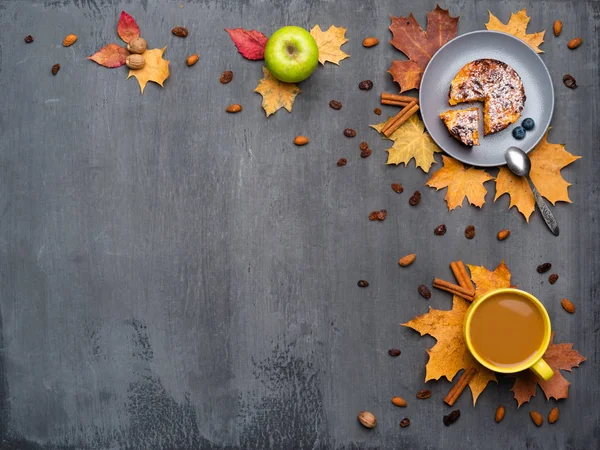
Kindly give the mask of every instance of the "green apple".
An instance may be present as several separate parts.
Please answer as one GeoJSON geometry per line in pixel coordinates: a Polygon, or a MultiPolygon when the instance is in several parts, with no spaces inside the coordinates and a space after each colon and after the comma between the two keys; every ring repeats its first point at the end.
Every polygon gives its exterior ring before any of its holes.
{"type": "Polygon", "coordinates": [[[318,47],[312,35],[306,30],[300,27],[294,26],[286,26],[274,32],[268,40],[265,48],[264,57],[267,68],[274,77],[284,82],[293,83],[302,81],[309,77],[318,65],[318,47]]]}

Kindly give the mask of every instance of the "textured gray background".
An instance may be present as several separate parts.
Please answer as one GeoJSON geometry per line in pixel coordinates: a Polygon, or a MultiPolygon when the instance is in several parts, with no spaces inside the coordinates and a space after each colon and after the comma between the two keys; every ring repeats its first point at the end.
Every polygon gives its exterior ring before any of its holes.
{"type": "MultiPolygon", "coordinates": [[[[468,206],[448,213],[442,193],[422,186],[428,177],[413,167],[386,167],[386,144],[370,128],[379,92],[396,90],[387,71],[392,59],[404,57],[389,45],[389,15],[406,15],[412,10],[421,24],[436,2],[200,1],[115,1],[107,0],[7,1],[0,1],[0,443],[2,449],[213,449],[530,448],[597,448],[599,444],[599,337],[598,168],[599,41],[600,3],[591,1],[532,1],[527,4],[532,32],[550,27],[558,17],[566,24],[560,39],[547,32],[543,58],[555,81],[556,108],[550,138],[585,158],[563,171],[574,203],[555,207],[562,235],[554,239],[536,212],[528,226],[505,197],[493,204],[493,182],[482,211],[468,206]],[[493,268],[504,258],[514,274],[513,282],[540,297],[548,308],[559,342],[570,342],[589,359],[566,377],[573,383],[557,424],[536,429],[528,415],[532,408],[546,415],[556,402],[546,402],[540,390],[534,400],[517,411],[508,380],[487,389],[474,410],[469,394],[460,397],[461,421],[446,429],[441,419],[450,409],[441,401],[451,385],[445,381],[428,383],[434,397],[417,403],[413,394],[424,387],[425,350],[434,342],[398,325],[431,306],[448,309],[451,296],[436,291],[428,303],[417,295],[416,286],[437,276],[449,278],[448,261],[459,259],[493,268]],[[328,64],[303,83],[292,114],[282,110],[266,120],[254,88],[261,75],[261,62],[246,61],[238,54],[223,27],[257,28],[268,34],[284,24],[328,27],[331,23],[348,27],[346,51],[353,56],[338,67],[328,64]],[[163,89],[150,83],[142,97],[135,80],[126,80],[126,69],[108,70],[84,59],[106,43],[117,42],[116,21],[122,8],[135,16],[152,48],[166,45],[172,72],[163,89]],[[379,426],[370,432],[357,424],[356,413],[364,408],[376,414],[379,426]],[[534,268],[550,260],[561,278],[553,287],[534,268]],[[419,254],[415,266],[401,271],[396,259],[411,251],[419,254]],[[389,218],[380,224],[367,221],[369,211],[387,208],[389,218]],[[560,81],[566,71],[577,77],[580,88],[568,91],[560,81]],[[370,141],[375,153],[364,161],[359,156],[359,140],[370,141]],[[571,298],[579,309],[571,317],[560,308],[561,297],[571,298]],[[185,24],[191,33],[185,41],[171,36],[171,27],[185,24]],[[368,35],[378,36],[383,43],[368,51],[359,44],[368,35]],[[507,418],[498,426],[492,420],[497,405],[507,405],[507,418]],[[417,188],[424,194],[420,207],[410,208],[407,197],[417,188]],[[235,81],[223,87],[217,80],[224,69],[235,71],[235,81]],[[585,44],[575,52],[565,49],[568,38],[582,36],[585,44]],[[308,134],[312,143],[299,149],[291,144],[296,134],[308,134]],[[75,46],[64,49],[60,41],[70,32],[80,35],[75,46]],[[242,114],[227,115],[223,108],[234,101],[244,105],[242,114]],[[184,67],[185,56],[199,51],[201,61],[193,68],[184,67]],[[467,223],[477,226],[477,238],[468,242],[462,234],[467,223]],[[394,394],[410,399],[403,411],[390,405],[394,394]],[[503,227],[513,230],[507,242],[497,242],[494,234],[503,227]],[[443,221],[449,227],[446,236],[434,237],[432,229],[443,221]],[[373,91],[358,91],[359,80],[374,79],[373,91]],[[344,102],[342,111],[333,111],[326,105],[332,98],[344,102]],[[404,183],[405,193],[397,196],[389,187],[392,182],[404,183]],[[341,136],[347,126],[359,130],[354,141],[341,136]],[[386,355],[389,346],[403,349],[396,360],[386,355]],[[404,415],[413,421],[408,429],[397,427],[404,415]],[[49,70],[57,61],[63,67],[55,78],[49,70]],[[360,278],[371,281],[368,290],[355,286],[360,278]],[[334,165],[339,157],[349,158],[345,168],[334,165]],[[35,44],[22,43],[26,34],[35,35],[35,44]]],[[[453,2],[444,4],[461,17],[459,33],[484,28],[489,8],[504,21],[526,3],[511,1],[453,2]]]]}

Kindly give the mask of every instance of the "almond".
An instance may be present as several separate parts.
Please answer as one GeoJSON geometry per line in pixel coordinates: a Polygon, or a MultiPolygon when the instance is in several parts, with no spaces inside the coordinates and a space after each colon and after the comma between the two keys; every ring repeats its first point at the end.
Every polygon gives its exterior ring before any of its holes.
{"type": "Polygon", "coordinates": [[[188,56],[186,60],[186,63],[188,67],[192,66],[197,63],[199,59],[199,55],[197,54],[193,54],[189,56],[188,56]]]}
{"type": "Polygon", "coordinates": [[[508,238],[510,234],[510,230],[506,229],[505,230],[501,230],[497,235],[497,239],[502,241],[508,238]]]}
{"type": "Polygon", "coordinates": [[[376,420],[375,416],[371,413],[367,411],[361,411],[358,415],[358,419],[359,421],[364,427],[369,428],[374,428],[376,425],[376,420]]]}
{"type": "Polygon", "coordinates": [[[496,423],[498,423],[502,421],[505,415],[505,407],[503,406],[499,406],[496,411],[495,415],[495,419],[496,423]]]}
{"type": "Polygon", "coordinates": [[[407,405],[407,401],[400,397],[394,397],[393,399],[392,397],[392,402],[395,406],[402,407],[406,407],[407,405]]]}
{"type": "Polygon", "coordinates": [[[68,47],[74,44],[76,41],[78,37],[74,34],[69,34],[64,38],[63,42],[63,46],[66,47],[68,47]]]}
{"type": "Polygon", "coordinates": [[[549,413],[548,418],[548,422],[551,424],[555,423],[559,418],[559,409],[558,407],[554,407],[549,413]]]}
{"type": "Polygon", "coordinates": [[[309,143],[309,139],[305,136],[299,135],[300,136],[296,136],[293,142],[294,144],[298,146],[302,146],[307,144],[309,143]]]}
{"type": "Polygon", "coordinates": [[[575,307],[573,303],[569,300],[565,298],[561,300],[561,304],[564,310],[569,313],[572,314],[575,312],[575,307]]]}
{"type": "Polygon", "coordinates": [[[126,66],[131,69],[133,70],[137,70],[142,69],[145,65],[145,59],[142,55],[138,54],[130,54],[126,59],[126,66]]]}
{"type": "Polygon", "coordinates": [[[408,254],[400,259],[398,263],[399,263],[400,266],[404,267],[408,266],[413,263],[416,259],[416,254],[408,254]]]}
{"type": "Polygon", "coordinates": [[[237,113],[241,111],[242,111],[242,106],[239,104],[231,104],[226,108],[226,112],[231,113],[237,113]]]}
{"type": "Polygon", "coordinates": [[[553,26],[553,31],[555,35],[555,36],[559,36],[562,30],[563,26],[562,22],[559,20],[555,20],[553,26]]]}
{"type": "Polygon", "coordinates": [[[537,427],[540,427],[543,423],[543,418],[541,414],[536,411],[531,411],[530,414],[530,416],[532,420],[537,427]]]}
{"type": "Polygon", "coordinates": [[[582,43],[582,38],[573,38],[575,39],[571,39],[568,43],[568,48],[571,49],[575,49],[579,47],[582,43]]]}
{"type": "Polygon", "coordinates": [[[375,46],[379,43],[379,40],[377,38],[373,37],[368,37],[363,40],[363,46],[369,48],[375,46]]]}

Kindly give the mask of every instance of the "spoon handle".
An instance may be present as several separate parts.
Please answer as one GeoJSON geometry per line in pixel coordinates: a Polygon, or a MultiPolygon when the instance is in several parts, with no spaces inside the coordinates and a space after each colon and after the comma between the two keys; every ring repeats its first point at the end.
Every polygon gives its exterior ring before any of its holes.
{"type": "Polygon", "coordinates": [[[532,189],[536,202],[544,220],[547,225],[551,231],[555,236],[559,236],[559,228],[556,219],[550,210],[547,204],[529,178],[528,180],[530,185],[532,189]]]}

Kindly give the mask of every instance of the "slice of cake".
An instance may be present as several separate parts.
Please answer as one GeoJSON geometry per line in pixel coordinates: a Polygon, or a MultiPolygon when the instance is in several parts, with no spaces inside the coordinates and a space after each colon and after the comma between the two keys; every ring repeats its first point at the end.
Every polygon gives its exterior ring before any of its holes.
{"type": "Polygon", "coordinates": [[[459,110],[449,110],[441,114],[440,117],[444,122],[450,134],[456,139],[465,145],[470,146],[479,145],[479,133],[478,135],[479,119],[478,108],[474,107],[474,108],[459,110]]]}
{"type": "Polygon", "coordinates": [[[484,102],[483,115],[484,135],[495,133],[504,129],[519,119],[526,100],[523,84],[519,75],[513,68],[500,61],[492,59],[479,59],[466,64],[457,74],[451,83],[449,94],[449,101],[450,105],[473,101],[484,102]]]}

